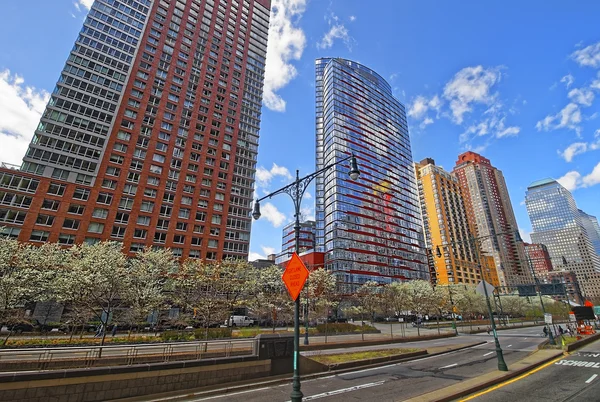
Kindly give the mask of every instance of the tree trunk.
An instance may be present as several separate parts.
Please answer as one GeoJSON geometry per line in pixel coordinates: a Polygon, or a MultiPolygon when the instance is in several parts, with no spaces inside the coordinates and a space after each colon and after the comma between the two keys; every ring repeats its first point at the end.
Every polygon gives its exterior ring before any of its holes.
{"type": "Polygon", "coordinates": [[[361,333],[362,341],[364,341],[364,313],[361,312],[361,333]]]}
{"type": "Polygon", "coordinates": [[[393,323],[390,319],[390,334],[392,340],[393,338],[393,323]]]}
{"type": "Polygon", "coordinates": [[[441,315],[441,311],[440,311],[437,316],[436,318],[438,333],[439,336],[440,334],[440,325],[439,316],[441,315]]]}
{"type": "Polygon", "coordinates": [[[328,339],[328,316],[325,322],[325,343],[327,343],[328,339]]]}
{"type": "Polygon", "coordinates": [[[6,347],[9,337],[13,334],[13,330],[11,326],[11,329],[10,329],[8,334],[5,339],[4,338],[3,345],[1,346],[6,347]]]}
{"type": "Polygon", "coordinates": [[[70,332],[69,343],[71,343],[74,335],[75,329],[75,327],[74,324],[70,332]]]}

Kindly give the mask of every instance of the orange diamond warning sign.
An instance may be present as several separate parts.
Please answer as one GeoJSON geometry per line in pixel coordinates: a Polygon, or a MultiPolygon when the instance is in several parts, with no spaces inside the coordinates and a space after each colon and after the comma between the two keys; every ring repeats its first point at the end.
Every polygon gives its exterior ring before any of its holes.
{"type": "Polygon", "coordinates": [[[296,301],[309,275],[309,271],[296,253],[293,253],[292,257],[285,270],[282,275],[282,279],[293,301],[296,301]]]}

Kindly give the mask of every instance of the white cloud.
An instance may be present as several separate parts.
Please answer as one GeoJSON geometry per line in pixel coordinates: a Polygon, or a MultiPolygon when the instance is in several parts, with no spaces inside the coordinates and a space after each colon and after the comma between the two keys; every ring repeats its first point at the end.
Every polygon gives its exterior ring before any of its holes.
{"type": "Polygon", "coordinates": [[[515,126],[511,126],[497,132],[496,136],[499,138],[514,136],[518,135],[520,131],[520,128],[515,126]]]}
{"type": "Polygon", "coordinates": [[[560,178],[557,181],[562,185],[569,191],[573,191],[579,188],[583,188],[590,187],[600,184],[600,163],[598,163],[593,169],[590,173],[584,176],[580,173],[576,171],[570,171],[560,178]]]}
{"type": "Polygon", "coordinates": [[[261,208],[261,219],[264,218],[270,222],[276,228],[281,226],[286,220],[286,216],[281,212],[271,203],[265,203],[261,208]]]}
{"type": "Polygon", "coordinates": [[[568,97],[574,102],[584,106],[591,106],[595,96],[593,92],[589,89],[586,88],[580,89],[577,88],[572,90],[568,93],[568,97]]]}
{"type": "Polygon", "coordinates": [[[473,67],[466,67],[459,71],[446,85],[443,92],[443,97],[450,102],[450,108],[452,112],[453,120],[458,124],[463,123],[464,114],[471,111],[473,103],[491,104],[495,101],[496,95],[491,92],[492,87],[501,79],[500,69],[496,67],[487,69],[480,65],[473,67]]]}
{"type": "Polygon", "coordinates": [[[263,167],[258,167],[256,171],[256,180],[257,186],[262,187],[267,187],[270,183],[273,178],[277,176],[280,176],[289,180],[291,180],[292,176],[287,168],[273,163],[272,169],[268,170],[263,167]]]}
{"type": "Polygon", "coordinates": [[[562,77],[560,81],[561,83],[565,83],[567,89],[572,85],[574,81],[574,77],[570,74],[565,75],[567,76],[562,77]]]}
{"type": "Polygon", "coordinates": [[[334,43],[335,39],[341,39],[345,44],[348,49],[351,50],[351,39],[348,31],[346,27],[342,24],[334,24],[329,30],[317,44],[317,49],[328,49],[332,47],[334,43]]]}
{"type": "Polygon", "coordinates": [[[581,187],[590,187],[596,185],[600,183],[600,163],[598,163],[594,168],[591,173],[587,175],[582,178],[582,183],[581,187]]]}
{"type": "Polygon", "coordinates": [[[554,115],[547,115],[544,119],[537,122],[536,127],[537,131],[547,131],[565,128],[575,130],[578,135],[582,129],[579,126],[582,120],[581,112],[579,106],[575,103],[570,103],[561,110],[561,111],[554,115]]]}
{"type": "Polygon", "coordinates": [[[78,0],[74,3],[79,12],[79,7],[80,5],[89,10],[91,7],[94,1],[95,0],[78,0]]]}
{"type": "Polygon", "coordinates": [[[556,181],[559,183],[568,190],[571,191],[575,190],[578,186],[579,183],[581,179],[581,175],[579,172],[575,171],[570,171],[556,181]]]}
{"type": "Polygon", "coordinates": [[[596,78],[591,84],[590,87],[591,89],[595,89],[600,91],[600,72],[598,72],[597,76],[597,80],[596,78]]]}
{"type": "Polygon", "coordinates": [[[588,144],[584,142],[577,142],[568,146],[564,151],[559,153],[563,158],[567,162],[571,162],[575,156],[587,152],[588,148],[588,144]]]}
{"type": "Polygon", "coordinates": [[[46,91],[24,85],[24,79],[16,74],[12,74],[9,70],[0,71],[0,117],[0,144],[0,161],[16,164],[20,164],[29,144],[50,96],[46,91]]]}
{"type": "Polygon", "coordinates": [[[261,245],[260,247],[263,253],[259,253],[254,251],[250,251],[248,258],[248,261],[255,261],[260,259],[264,260],[268,258],[266,257],[271,254],[275,254],[275,248],[261,245]]]}
{"type": "Polygon", "coordinates": [[[429,110],[435,110],[437,113],[440,110],[442,103],[438,95],[433,96],[430,100],[421,95],[420,95],[415,98],[413,102],[410,106],[408,112],[408,116],[418,119],[424,117],[429,110]]]}
{"type": "Polygon", "coordinates": [[[352,23],[353,22],[356,20],[356,16],[352,15],[349,17],[349,19],[352,23]]]}
{"type": "Polygon", "coordinates": [[[269,36],[265,72],[263,102],[266,107],[272,110],[281,112],[285,111],[286,103],[284,99],[276,93],[297,76],[297,70],[290,62],[294,60],[300,60],[306,43],[305,35],[302,29],[298,27],[298,22],[305,10],[306,0],[273,0],[270,17],[269,36]]]}
{"type": "Polygon", "coordinates": [[[579,65],[583,66],[587,66],[596,68],[600,67],[600,42],[590,45],[582,49],[576,51],[571,54],[571,56],[579,65]]]}

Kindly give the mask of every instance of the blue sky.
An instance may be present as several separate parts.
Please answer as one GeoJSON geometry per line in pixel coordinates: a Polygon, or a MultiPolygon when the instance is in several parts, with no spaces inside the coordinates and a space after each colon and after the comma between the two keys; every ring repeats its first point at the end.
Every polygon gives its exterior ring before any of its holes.
{"type": "MultiPolygon", "coordinates": [[[[579,207],[592,215],[600,215],[600,108],[600,31],[596,17],[600,14],[600,2],[590,0],[570,3],[555,1],[451,2],[378,0],[370,3],[358,0],[274,0],[257,175],[257,191],[259,196],[290,182],[297,168],[302,175],[314,171],[314,58],[336,56],[353,59],[377,71],[390,82],[398,99],[407,107],[414,160],[433,157],[438,164],[451,171],[458,154],[470,148],[489,158],[504,174],[522,233],[530,233],[530,224],[523,201],[527,185],[540,178],[554,177],[572,191],[579,207]]],[[[24,0],[2,3],[3,23],[0,29],[0,148],[0,160],[18,164],[62,68],[91,1],[87,0],[24,0]]],[[[262,205],[263,217],[252,226],[251,259],[281,250],[281,227],[293,219],[292,202],[283,194],[262,205]]],[[[312,188],[303,204],[305,218],[315,214],[312,188]]]]}

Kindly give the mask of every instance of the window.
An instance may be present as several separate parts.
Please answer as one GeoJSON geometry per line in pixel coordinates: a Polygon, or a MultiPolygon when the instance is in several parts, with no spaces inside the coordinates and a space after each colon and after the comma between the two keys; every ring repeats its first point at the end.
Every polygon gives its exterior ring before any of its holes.
{"type": "Polygon", "coordinates": [[[109,166],[106,170],[106,175],[111,176],[118,177],[120,174],[120,168],[109,166]]]}
{"type": "Polygon", "coordinates": [[[159,219],[157,223],[157,229],[164,229],[164,230],[168,229],[169,225],[169,220],[159,219]]]}
{"type": "Polygon", "coordinates": [[[117,182],[114,180],[104,179],[102,183],[102,187],[105,188],[111,189],[115,189],[117,185],[117,182]]]}
{"type": "Polygon", "coordinates": [[[147,184],[149,185],[158,186],[160,183],[160,179],[156,177],[150,176],[147,179],[147,184]]]}
{"type": "Polygon", "coordinates": [[[172,248],[171,250],[174,256],[177,257],[181,257],[183,253],[183,249],[181,248],[172,248]]]}
{"type": "Polygon", "coordinates": [[[124,224],[128,223],[129,219],[129,215],[128,213],[118,212],[117,213],[115,217],[115,222],[118,223],[124,223],[124,224]]]}
{"type": "Polygon", "coordinates": [[[74,199],[84,200],[84,201],[88,199],[89,197],[90,192],[88,189],[80,188],[79,187],[75,189],[73,196],[74,199]]]}
{"type": "Polygon", "coordinates": [[[68,229],[77,230],[79,227],[80,222],[79,220],[69,219],[68,218],[64,220],[63,224],[63,228],[68,229]]]}
{"type": "Polygon", "coordinates": [[[145,239],[147,235],[147,230],[135,228],[133,237],[136,238],[145,239]]]}
{"type": "Polygon", "coordinates": [[[183,244],[185,241],[185,236],[183,235],[174,235],[173,241],[174,243],[183,244]]]}
{"type": "Polygon", "coordinates": [[[184,222],[177,222],[176,226],[176,230],[185,231],[187,230],[188,224],[184,222]]]}
{"type": "Polygon", "coordinates": [[[213,215],[211,219],[211,223],[214,224],[221,224],[222,219],[221,215],[213,215]]]}
{"type": "Polygon", "coordinates": [[[88,232],[93,233],[102,233],[104,229],[104,224],[102,223],[94,222],[90,222],[89,226],[88,227],[88,232]]]}
{"type": "Polygon", "coordinates": [[[51,226],[53,224],[54,220],[54,216],[47,215],[43,214],[38,214],[38,216],[36,220],[36,224],[41,225],[47,226],[51,226]]]}
{"type": "Polygon", "coordinates": [[[49,232],[45,231],[33,230],[31,233],[30,237],[30,241],[36,241],[45,242],[47,241],[49,236],[49,232]]]}
{"type": "Polygon", "coordinates": [[[63,195],[66,187],[65,185],[56,183],[50,183],[47,193],[49,194],[61,196],[63,195]]]}
{"type": "Polygon", "coordinates": [[[69,213],[72,214],[79,215],[83,215],[84,210],[85,212],[85,207],[82,205],[76,204],[72,204],[70,205],[69,206],[69,213]]]}
{"type": "Polygon", "coordinates": [[[110,205],[112,201],[113,195],[108,193],[99,193],[97,199],[97,203],[102,204],[110,205]]]}
{"type": "Polygon", "coordinates": [[[211,248],[217,248],[218,246],[218,240],[214,239],[209,239],[208,242],[208,247],[211,248]]]}
{"type": "Polygon", "coordinates": [[[44,199],[44,200],[41,207],[43,209],[51,210],[55,211],[59,209],[60,203],[59,201],[48,199],[44,199]]]}
{"type": "Polygon", "coordinates": [[[150,224],[151,218],[148,216],[138,216],[137,220],[137,224],[138,224],[142,225],[147,226],[150,224]]]}
{"type": "Polygon", "coordinates": [[[179,210],[178,217],[181,218],[186,219],[190,217],[190,210],[186,208],[183,208],[179,210]]]}
{"type": "Polygon", "coordinates": [[[135,195],[137,191],[137,186],[132,184],[125,184],[124,188],[123,189],[123,193],[126,194],[131,195],[135,195]]]}
{"type": "Polygon", "coordinates": [[[92,217],[96,218],[105,219],[108,215],[108,210],[103,208],[95,208],[92,214],[92,217]]]}
{"type": "Polygon", "coordinates": [[[149,188],[145,188],[144,191],[144,196],[155,198],[157,194],[157,191],[154,189],[149,188]]]}
{"type": "Polygon", "coordinates": [[[75,243],[75,235],[71,234],[65,234],[61,233],[60,235],[59,233],[58,242],[60,244],[67,245],[71,245],[75,243]]]}
{"type": "Polygon", "coordinates": [[[166,233],[156,232],[154,236],[154,242],[159,243],[165,243],[167,234],[166,233]]]}
{"type": "Polygon", "coordinates": [[[145,212],[152,212],[154,207],[154,202],[148,201],[142,201],[140,208],[140,211],[145,212]]]}
{"type": "Polygon", "coordinates": [[[113,226],[111,234],[111,237],[118,238],[122,238],[125,236],[126,228],[124,227],[117,226],[113,226]]]}

